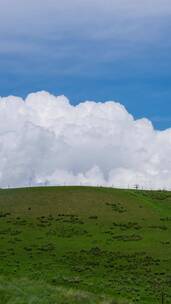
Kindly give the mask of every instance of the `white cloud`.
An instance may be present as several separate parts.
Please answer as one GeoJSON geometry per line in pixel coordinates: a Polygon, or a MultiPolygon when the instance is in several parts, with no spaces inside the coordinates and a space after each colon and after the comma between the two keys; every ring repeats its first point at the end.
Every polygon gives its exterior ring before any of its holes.
{"type": "Polygon", "coordinates": [[[46,92],[31,93],[25,100],[11,96],[0,99],[0,187],[24,186],[30,184],[35,185],[47,183],[51,185],[57,184],[92,185],[100,185],[122,187],[132,186],[137,183],[146,188],[171,188],[171,129],[160,131],[155,130],[149,120],[143,119],[135,120],[121,104],[112,101],[101,103],[87,101],[76,106],[72,106],[67,98],[63,96],[56,97],[46,92]]]}

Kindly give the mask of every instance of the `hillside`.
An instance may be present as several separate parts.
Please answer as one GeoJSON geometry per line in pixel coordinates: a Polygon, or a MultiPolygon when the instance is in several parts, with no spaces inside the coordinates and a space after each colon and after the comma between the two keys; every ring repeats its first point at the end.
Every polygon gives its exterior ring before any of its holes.
{"type": "Polygon", "coordinates": [[[40,188],[32,188],[0,190],[0,303],[4,304],[51,303],[133,303],[149,304],[162,303],[162,293],[164,296],[164,303],[171,303],[171,192],[159,191],[146,191],[124,190],[105,188],[81,187],[42,187],[40,188]]]}

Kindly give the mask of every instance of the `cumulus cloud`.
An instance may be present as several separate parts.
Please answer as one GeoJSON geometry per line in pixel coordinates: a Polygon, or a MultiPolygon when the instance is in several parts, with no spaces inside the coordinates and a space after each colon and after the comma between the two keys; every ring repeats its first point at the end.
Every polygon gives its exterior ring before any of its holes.
{"type": "Polygon", "coordinates": [[[127,111],[123,105],[113,101],[99,103],[88,101],[73,106],[65,96],[54,96],[46,92],[39,92],[28,95],[25,100],[11,96],[0,99],[0,186],[5,187],[9,186],[13,187],[20,186],[49,184],[50,185],[99,185],[121,187],[132,187],[136,184],[146,188],[171,188],[171,129],[160,131],[154,129],[150,121],[144,118],[136,120],[127,111]]]}

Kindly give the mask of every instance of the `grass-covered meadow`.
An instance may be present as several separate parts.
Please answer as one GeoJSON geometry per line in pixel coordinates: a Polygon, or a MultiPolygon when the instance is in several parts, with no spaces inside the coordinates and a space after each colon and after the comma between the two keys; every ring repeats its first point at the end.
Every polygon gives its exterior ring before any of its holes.
{"type": "Polygon", "coordinates": [[[105,188],[81,187],[42,187],[38,188],[12,189],[0,190],[0,304],[45,304],[86,303],[90,304],[99,303],[104,304],[113,303],[129,303],[152,304],[162,303],[162,293],[164,297],[164,303],[171,304],[171,193],[164,191],[146,191],[124,190],[105,188]]]}

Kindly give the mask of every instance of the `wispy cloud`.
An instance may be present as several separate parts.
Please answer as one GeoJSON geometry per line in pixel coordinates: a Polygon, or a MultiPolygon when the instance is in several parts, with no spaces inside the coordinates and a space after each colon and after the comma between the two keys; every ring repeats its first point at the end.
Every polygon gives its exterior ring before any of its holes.
{"type": "MultiPolygon", "coordinates": [[[[63,91],[77,101],[90,96],[101,99],[107,96],[118,99],[125,103],[129,100],[131,110],[136,102],[143,102],[147,113],[148,101],[154,104],[154,100],[160,96],[160,106],[166,100],[164,92],[169,88],[171,65],[170,56],[171,52],[170,31],[171,9],[170,0],[146,0],[142,1],[132,0],[65,0],[61,1],[51,0],[39,0],[33,1],[13,0],[11,5],[11,0],[0,0],[1,7],[0,12],[0,95],[7,95],[11,93],[25,96],[30,91],[45,89],[56,93],[63,91]]],[[[167,103],[171,101],[167,95],[167,103]]],[[[153,115],[158,115],[159,110],[153,115]]],[[[154,114],[149,113],[149,117],[154,114]]]]}

